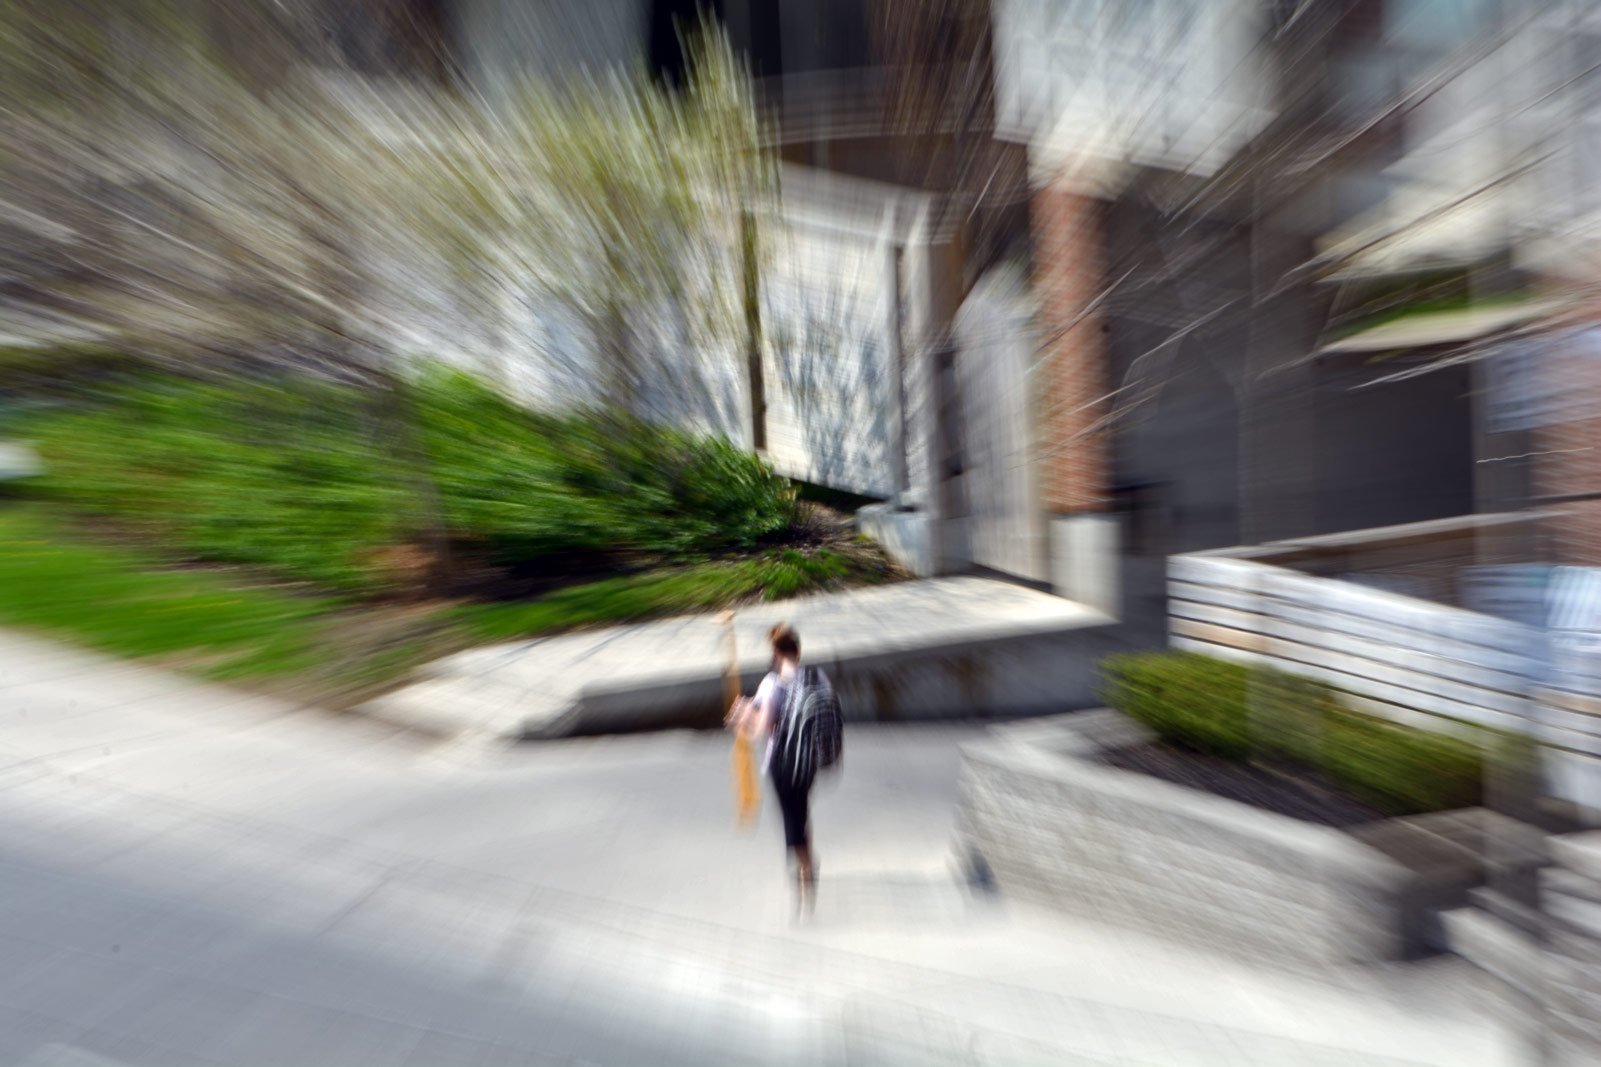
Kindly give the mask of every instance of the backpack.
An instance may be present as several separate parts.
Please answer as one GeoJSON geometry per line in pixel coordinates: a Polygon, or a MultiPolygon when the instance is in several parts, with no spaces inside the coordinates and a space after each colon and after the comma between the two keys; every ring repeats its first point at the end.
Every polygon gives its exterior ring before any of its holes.
{"type": "Polygon", "coordinates": [[[799,679],[791,685],[773,755],[775,771],[793,786],[809,787],[819,771],[835,766],[841,757],[843,742],[843,715],[834,691],[817,668],[804,668],[799,679]]]}

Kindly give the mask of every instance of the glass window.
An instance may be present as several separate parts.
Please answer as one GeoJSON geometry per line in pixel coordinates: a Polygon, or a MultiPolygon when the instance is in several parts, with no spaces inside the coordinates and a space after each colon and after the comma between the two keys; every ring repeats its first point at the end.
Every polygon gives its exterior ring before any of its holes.
{"type": "Polygon", "coordinates": [[[1392,43],[1431,50],[1454,47],[1471,38],[1487,26],[1495,9],[1491,0],[1391,0],[1386,6],[1386,35],[1392,43]]]}

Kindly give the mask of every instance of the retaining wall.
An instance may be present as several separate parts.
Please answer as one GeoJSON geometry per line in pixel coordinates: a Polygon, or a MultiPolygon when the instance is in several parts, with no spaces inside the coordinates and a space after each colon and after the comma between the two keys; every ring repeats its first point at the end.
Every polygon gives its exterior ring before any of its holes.
{"type": "Polygon", "coordinates": [[[1483,877],[1472,833],[1486,813],[1475,811],[1379,822],[1352,833],[1303,822],[1096,761],[1098,751],[1147,741],[1147,731],[1114,711],[1094,711],[995,728],[988,739],[965,749],[959,815],[961,846],[975,871],[1005,892],[1057,909],[1140,929],[1233,955],[1296,969],[1395,959],[1425,951],[1435,938],[1429,927],[1434,912],[1457,901],[1483,877]]]}

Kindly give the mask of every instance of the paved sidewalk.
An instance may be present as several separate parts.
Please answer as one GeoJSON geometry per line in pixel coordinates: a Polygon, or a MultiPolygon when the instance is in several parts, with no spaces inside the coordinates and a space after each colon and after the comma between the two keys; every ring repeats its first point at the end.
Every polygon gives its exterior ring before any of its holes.
{"type": "Polygon", "coordinates": [[[948,869],[958,744],[977,731],[950,725],[853,728],[846,774],[816,799],[823,894],[813,922],[790,921],[771,810],[753,835],[733,833],[724,739],[685,733],[566,741],[493,752],[478,766],[436,760],[413,733],[381,731],[369,720],[309,713],[0,632],[0,970],[0,1062],[34,1067],[507,1064],[1000,1064],[1516,1067],[1506,1036],[1475,1005],[1476,976],[1455,964],[1294,978],[1175,949],[1141,936],[970,897],[948,869]]]}
{"type": "MultiPolygon", "coordinates": [[[[655,725],[648,716],[675,710],[657,694],[708,685],[714,693],[727,665],[725,628],[711,613],[468,650],[430,666],[421,681],[369,703],[360,710],[373,717],[440,735],[561,736],[606,717],[606,725],[655,725]]],[[[766,667],[765,633],[776,622],[789,621],[801,632],[807,660],[824,664],[849,664],[1101,629],[1116,621],[1098,611],[1051,595],[993,579],[960,576],[807,597],[738,610],[734,627],[742,673],[753,677],[766,667]]]]}

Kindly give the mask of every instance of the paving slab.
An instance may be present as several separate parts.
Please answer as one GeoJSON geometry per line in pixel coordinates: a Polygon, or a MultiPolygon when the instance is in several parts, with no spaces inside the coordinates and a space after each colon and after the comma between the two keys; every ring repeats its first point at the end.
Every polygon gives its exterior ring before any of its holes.
{"type": "MultiPolygon", "coordinates": [[[[0,873],[0,1063],[164,1067],[272,1067],[286,1063],[402,1065],[869,1064],[917,1063],[1324,1067],[1339,1064],[1518,1067],[1504,1031],[1455,988],[1465,976],[1432,968],[1290,977],[1086,921],[1064,920],[969,891],[949,871],[960,745],[980,731],[956,724],[853,725],[845,774],[821,787],[814,806],[823,895],[811,922],[792,920],[772,806],[751,835],[733,831],[725,739],[686,732],[571,740],[490,752],[477,764],[435,765],[413,734],[375,731],[368,721],[268,708],[204,686],[170,705],[120,697],[118,664],[86,656],[60,685],[91,705],[70,731],[1,729],[0,873]],[[159,734],[157,746],[124,740],[159,734]]],[[[26,655],[33,642],[0,632],[0,656],[17,688],[36,686],[47,660],[26,655]]],[[[31,689],[43,710],[68,704],[31,689]]]]}

